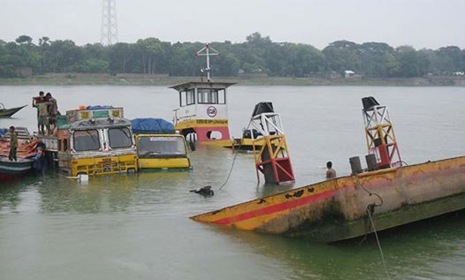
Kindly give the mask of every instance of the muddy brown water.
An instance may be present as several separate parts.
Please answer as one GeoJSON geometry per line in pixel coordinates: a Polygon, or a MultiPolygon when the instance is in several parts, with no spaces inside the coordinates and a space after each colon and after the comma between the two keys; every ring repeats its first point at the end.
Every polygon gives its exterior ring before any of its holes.
{"type": "MultiPolygon", "coordinates": [[[[364,156],[366,149],[360,98],[371,95],[389,107],[403,161],[414,163],[465,155],[465,88],[455,87],[344,87],[232,86],[228,97],[231,135],[238,136],[247,123],[255,103],[262,101],[272,101],[277,112],[281,113],[297,180],[294,185],[266,186],[257,183],[252,155],[245,153],[239,154],[229,182],[220,192],[216,190],[225,180],[234,157],[230,150],[210,147],[199,147],[191,156],[194,168],[191,172],[147,173],[91,178],[88,185],[81,185],[60,174],[49,172],[43,177],[32,176],[15,182],[0,182],[0,279],[210,279],[386,279],[376,243],[372,239],[362,244],[350,243],[329,245],[216,227],[190,221],[190,216],[325,179],[325,161],[332,160],[339,176],[350,173],[349,158],[356,155],[364,156]],[[187,191],[210,184],[216,192],[213,198],[204,198],[187,191]]],[[[380,235],[386,263],[391,279],[465,279],[465,219],[460,215],[413,226],[380,235]]],[[[60,111],[91,104],[124,106],[126,117],[160,117],[171,120],[173,108],[177,107],[178,97],[174,91],[164,87],[102,86],[0,86],[0,101],[11,108],[31,103],[31,98],[40,90],[49,91],[57,98],[60,111]]],[[[26,126],[32,131],[35,127],[35,110],[30,105],[10,119],[0,119],[0,127],[26,126]]]]}

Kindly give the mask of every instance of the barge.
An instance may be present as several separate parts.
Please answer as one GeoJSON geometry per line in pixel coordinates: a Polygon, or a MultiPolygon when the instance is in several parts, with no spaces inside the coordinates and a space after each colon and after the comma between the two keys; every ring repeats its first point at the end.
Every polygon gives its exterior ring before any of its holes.
{"type": "Polygon", "coordinates": [[[204,222],[246,230],[252,230],[272,234],[279,234],[294,237],[303,237],[322,242],[333,242],[363,236],[373,232],[370,219],[371,216],[378,231],[460,210],[465,209],[465,156],[455,158],[395,168],[385,169],[335,179],[314,184],[207,213],[192,217],[194,221],[204,222]]]}
{"type": "Polygon", "coordinates": [[[432,161],[408,166],[402,161],[387,107],[380,105],[373,97],[363,99],[363,111],[368,151],[367,160],[367,169],[362,169],[358,156],[351,158],[352,175],[320,182],[262,198],[191,217],[192,220],[246,230],[309,239],[313,241],[332,242],[361,237],[377,231],[381,231],[414,222],[465,209],[465,156],[436,161],[432,161]]]}

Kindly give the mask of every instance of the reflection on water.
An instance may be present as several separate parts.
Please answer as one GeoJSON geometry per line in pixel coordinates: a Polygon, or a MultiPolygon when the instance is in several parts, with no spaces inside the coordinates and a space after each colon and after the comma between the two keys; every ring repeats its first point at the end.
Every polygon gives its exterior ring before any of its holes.
{"type": "MultiPolygon", "coordinates": [[[[84,185],[57,173],[49,172],[43,177],[31,176],[15,182],[0,182],[0,279],[256,279],[385,279],[378,249],[373,239],[361,245],[350,243],[329,245],[222,228],[193,222],[187,217],[326,179],[324,165],[330,159],[341,177],[350,173],[349,158],[355,155],[363,156],[366,151],[360,97],[371,95],[389,106],[403,159],[411,163],[463,155],[465,150],[465,133],[454,120],[465,119],[465,88],[309,87],[236,87],[231,88],[229,100],[231,135],[239,136],[256,102],[271,101],[282,116],[297,183],[278,186],[265,186],[257,183],[253,155],[245,153],[238,154],[230,179],[221,191],[217,189],[225,182],[235,156],[231,150],[199,145],[191,157],[193,170],[186,172],[165,172],[93,177],[84,185]],[[211,184],[216,194],[212,197],[206,198],[188,191],[211,184]]],[[[463,279],[465,275],[464,263],[465,227],[463,216],[441,222],[427,223],[381,235],[381,240],[388,268],[393,279],[463,279]]],[[[162,87],[88,87],[48,87],[57,98],[62,110],[84,104],[108,104],[111,99],[116,106],[124,106],[126,117],[161,117],[169,119],[178,101],[174,93],[162,87]]],[[[0,87],[0,99],[9,104],[28,104],[32,95],[44,87],[0,87]]],[[[26,125],[32,130],[36,124],[34,108],[25,108],[13,119],[0,119],[0,128],[12,125],[26,125]]]]}
{"type": "MultiPolygon", "coordinates": [[[[359,239],[333,244],[323,244],[313,243],[308,240],[299,240],[242,231],[216,228],[219,233],[229,236],[236,243],[240,243],[246,246],[253,246],[256,252],[280,260],[290,272],[300,279],[386,279],[382,264],[378,246],[374,238],[370,237],[363,241],[359,239]]],[[[465,256],[464,250],[465,244],[465,212],[461,212],[459,216],[453,215],[408,226],[382,233],[380,237],[390,277],[396,279],[463,279],[465,275],[465,270],[457,269],[458,264],[465,256]]]]}

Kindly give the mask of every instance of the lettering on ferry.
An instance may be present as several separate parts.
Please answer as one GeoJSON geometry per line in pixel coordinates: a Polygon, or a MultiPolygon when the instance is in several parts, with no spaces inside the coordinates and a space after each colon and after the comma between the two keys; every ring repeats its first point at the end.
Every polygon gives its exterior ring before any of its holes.
{"type": "Polygon", "coordinates": [[[197,123],[200,124],[227,124],[228,121],[226,120],[206,120],[201,119],[197,120],[197,123]]]}

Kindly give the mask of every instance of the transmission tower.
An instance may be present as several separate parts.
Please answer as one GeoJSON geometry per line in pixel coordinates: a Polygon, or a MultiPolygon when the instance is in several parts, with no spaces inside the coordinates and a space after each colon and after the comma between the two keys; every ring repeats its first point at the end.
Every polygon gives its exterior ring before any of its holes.
{"type": "Polygon", "coordinates": [[[116,0],[103,0],[102,16],[101,33],[101,44],[106,45],[111,45],[118,42],[118,27],[117,23],[116,4],[116,0]]]}

